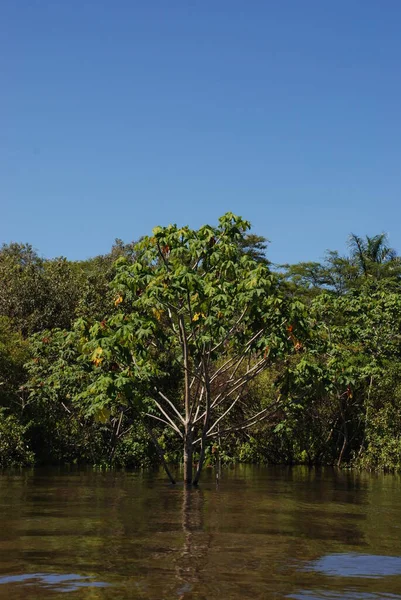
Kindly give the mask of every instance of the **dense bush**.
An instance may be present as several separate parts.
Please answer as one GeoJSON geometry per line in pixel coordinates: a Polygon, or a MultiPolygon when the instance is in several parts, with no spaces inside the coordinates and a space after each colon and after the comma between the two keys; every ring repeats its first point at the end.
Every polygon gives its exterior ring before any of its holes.
{"type": "Polygon", "coordinates": [[[34,453],[28,448],[26,436],[26,427],[20,424],[13,415],[6,415],[5,411],[0,409],[0,468],[13,467],[20,467],[32,465],[34,461],[34,453]]]}

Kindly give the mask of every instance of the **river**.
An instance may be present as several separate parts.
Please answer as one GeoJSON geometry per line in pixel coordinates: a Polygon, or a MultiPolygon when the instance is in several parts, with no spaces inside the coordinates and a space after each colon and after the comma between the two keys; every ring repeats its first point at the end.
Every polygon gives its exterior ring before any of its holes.
{"type": "Polygon", "coordinates": [[[14,600],[48,598],[139,600],[268,600],[272,599],[303,600],[401,600],[401,477],[320,469],[240,466],[224,470],[217,485],[213,469],[207,469],[198,490],[169,485],[161,471],[141,473],[46,469],[0,473],[0,598],[14,600]]]}

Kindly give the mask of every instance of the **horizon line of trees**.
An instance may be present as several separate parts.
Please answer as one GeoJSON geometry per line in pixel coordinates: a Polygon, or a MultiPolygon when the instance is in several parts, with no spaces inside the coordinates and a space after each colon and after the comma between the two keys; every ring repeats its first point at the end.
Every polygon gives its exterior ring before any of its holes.
{"type": "Polygon", "coordinates": [[[201,469],[218,461],[264,462],[278,464],[349,465],[363,468],[397,470],[401,465],[401,260],[385,234],[361,237],[350,235],[348,256],[329,250],[324,261],[273,267],[266,256],[267,239],[249,232],[249,223],[229,213],[221,218],[217,227],[190,228],[155,228],[153,235],[127,245],[118,239],[109,253],[83,261],[41,258],[29,244],[6,244],[0,248],[0,467],[40,464],[85,464],[143,468],[161,462],[185,465],[184,479],[198,483],[201,469]]]}

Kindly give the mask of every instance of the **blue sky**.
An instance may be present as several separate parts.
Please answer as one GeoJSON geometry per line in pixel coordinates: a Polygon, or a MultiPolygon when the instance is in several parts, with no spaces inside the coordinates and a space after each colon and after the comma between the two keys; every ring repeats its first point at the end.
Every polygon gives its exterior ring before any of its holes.
{"type": "Polygon", "coordinates": [[[269,258],[278,263],[320,259],[327,248],[344,250],[347,234],[389,233],[391,244],[401,252],[401,3],[397,0],[279,0],[115,0],[3,0],[0,6],[0,242],[29,241],[43,256],[79,259],[107,252],[117,236],[128,242],[150,232],[154,225],[174,222],[195,227],[216,221],[228,209],[252,221],[254,231],[271,239],[269,258]]]}

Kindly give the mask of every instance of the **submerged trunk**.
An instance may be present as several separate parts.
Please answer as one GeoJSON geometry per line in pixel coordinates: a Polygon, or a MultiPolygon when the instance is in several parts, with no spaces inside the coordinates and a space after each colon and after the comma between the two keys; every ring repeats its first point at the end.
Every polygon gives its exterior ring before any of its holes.
{"type": "Polygon", "coordinates": [[[339,456],[337,463],[337,467],[340,467],[342,462],[343,456],[348,443],[348,431],[347,426],[345,420],[344,422],[342,435],[343,433],[343,443],[339,456]]]}
{"type": "Polygon", "coordinates": [[[200,454],[195,476],[193,483],[194,485],[198,485],[201,473],[205,458],[206,444],[206,437],[208,426],[209,419],[208,410],[207,413],[202,433],[200,454]]]}
{"type": "Polygon", "coordinates": [[[198,485],[205,457],[205,447],[204,443],[202,443],[199,460],[196,471],[195,477],[193,483],[194,485],[198,485]]]}

